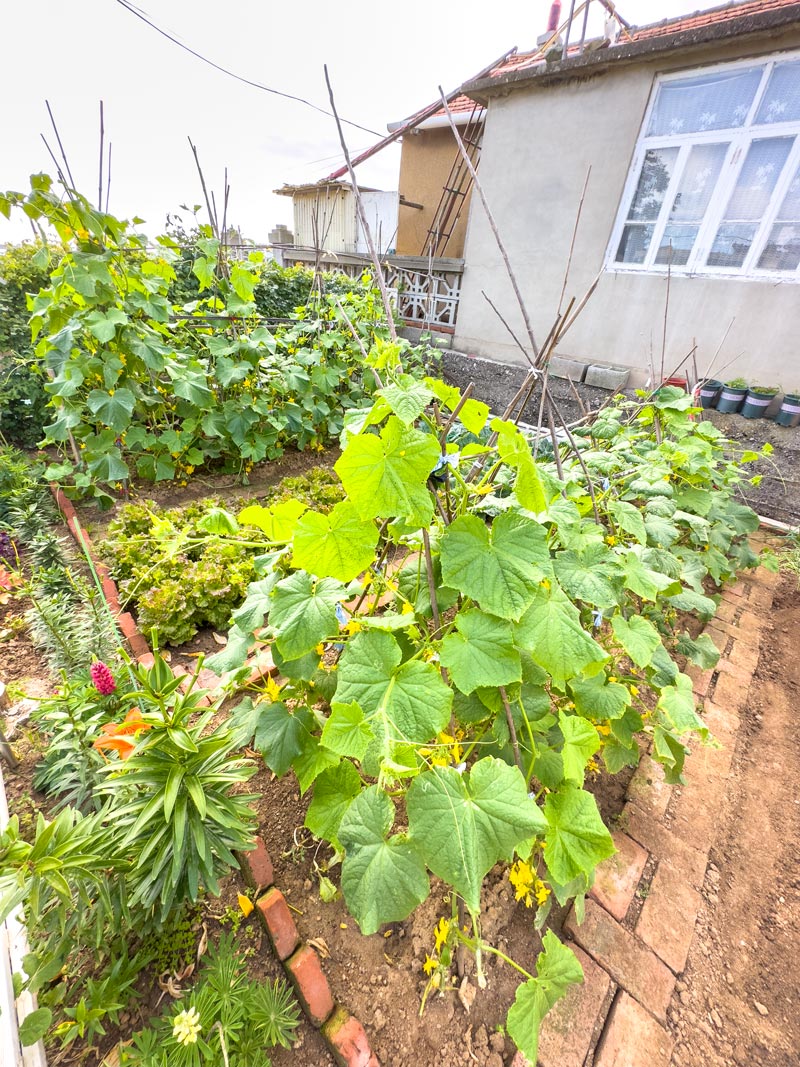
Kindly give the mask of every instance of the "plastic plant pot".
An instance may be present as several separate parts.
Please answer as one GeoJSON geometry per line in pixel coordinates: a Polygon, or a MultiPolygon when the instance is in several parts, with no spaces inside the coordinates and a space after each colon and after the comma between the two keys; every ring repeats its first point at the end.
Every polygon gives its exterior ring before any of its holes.
{"type": "Polygon", "coordinates": [[[715,407],[717,403],[723,383],[717,380],[706,380],[700,387],[699,394],[700,404],[702,408],[706,409],[715,407]]]}
{"type": "Polygon", "coordinates": [[[789,427],[795,427],[800,425],[800,394],[786,394],[782,401],[781,407],[775,419],[776,424],[789,427]]]}
{"type": "Polygon", "coordinates": [[[760,390],[756,388],[750,388],[747,392],[743,405],[740,412],[742,416],[750,419],[761,418],[766,418],[766,411],[772,401],[777,394],[777,390],[760,390]]]}
{"type": "Polygon", "coordinates": [[[717,410],[726,413],[734,413],[739,412],[748,391],[746,386],[741,387],[728,385],[724,385],[721,390],[717,403],[717,410]]]}

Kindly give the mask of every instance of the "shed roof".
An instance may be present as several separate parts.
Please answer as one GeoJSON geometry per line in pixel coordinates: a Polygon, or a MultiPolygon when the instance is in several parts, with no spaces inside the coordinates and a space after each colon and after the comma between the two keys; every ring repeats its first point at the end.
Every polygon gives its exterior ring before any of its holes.
{"type": "Polygon", "coordinates": [[[541,48],[525,53],[517,53],[495,65],[487,75],[467,83],[461,88],[472,97],[481,101],[502,87],[540,79],[559,80],[585,69],[607,68],[626,61],[631,62],[657,53],[678,51],[729,39],[768,33],[793,24],[800,25],[800,0],[748,0],[737,2],[732,1],[724,5],[631,29],[617,44],[610,45],[595,41],[581,52],[577,46],[569,48],[567,57],[555,62],[547,62],[541,48]]]}

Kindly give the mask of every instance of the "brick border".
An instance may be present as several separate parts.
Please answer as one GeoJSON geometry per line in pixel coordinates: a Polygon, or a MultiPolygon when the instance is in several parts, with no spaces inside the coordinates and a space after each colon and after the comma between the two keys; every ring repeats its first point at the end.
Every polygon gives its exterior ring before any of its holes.
{"type": "MultiPolygon", "coordinates": [[[[780,575],[760,568],[742,576],[722,590],[719,611],[705,629],[722,653],[716,668],[705,671],[688,667],[700,713],[720,747],[696,746],[686,763],[683,786],[668,786],[660,766],[645,753],[628,788],[627,799],[614,838],[618,853],[597,867],[594,885],[586,901],[584,922],[579,923],[572,907],[563,926],[583,965],[586,979],[552,1009],[541,1026],[538,1067],[640,1067],[669,1067],[675,1041],[665,1023],[677,980],[685,969],[702,900],[700,895],[731,766],[740,720],[758,663],[761,637],[780,575]]],[[[517,1052],[512,1067],[525,1067],[527,1061],[517,1052]]]]}
{"type": "Polygon", "coordinates": [[[254,850],[238,856],[247,885],[257,894],[256,913],[266,932],[271,946],[295,990],[299,1001],[309,1021],[321,1034],[339,1067],[380,1067],[380,1062],[372,1051],[364,1027],[345,1007],[335,1001],[319,957],[312,946],[302,941],[288,905],[281,891],[274,885],[274,866],[263,839],[259,834],[254,840],[254,850]]]}

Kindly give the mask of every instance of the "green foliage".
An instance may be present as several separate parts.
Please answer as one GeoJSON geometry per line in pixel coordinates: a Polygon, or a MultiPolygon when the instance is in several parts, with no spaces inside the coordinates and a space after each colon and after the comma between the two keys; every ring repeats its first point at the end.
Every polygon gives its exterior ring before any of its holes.
{"type": "Polygon", "coordinates": [[[232,733],[223,726],[207,729],[221,702],[201,714],[197,690],[183,694],[164,661],[159,658],[151,669],[133,668],[136,686],[125,698],[138,704],[141,714],[137,744],[123,759],[110,762],[102,793],[110,799],[119,850],[132,859],[127,881],[131,907],[156,911],[162,920],[185,901],[196,901],[204,888],[218,896],[220,875],[239,865],[233,853],[251,848],[255,820],[248,803],[255,798],[233,791],[256,770],[251,763],[231,756],[236,744],[232,733]]]}
{"type": "MultiPolygon", "coordinates": [[[[691,683],[671,657],[711,664],[717,652],[707,637],[693,642],[677,627],[679,610],[711,616],[717,604],[706,590],[757,561],[746,542],[758,519],[734,499],[740,475],[719,430],[690,418],[690,397],[668,386],[643,403],[623,401],[582,432],[561,457],[562,479],[552,458],[533,459],[529,442],[513,423],[488,422],[496,437],[481,444],[489,412],[469,411],[471,441],[440,442],[440,427],[426,403],[436,395],[445,418],[459,404],[460,391],[428,378],[422,385],[403,374],[396,349],[384,345],[369,357],[384,379],[370,412],[349,422],[337,468],[347,498],[325,517],[297,508],[259,517],[260,528],[273,543],[235,618],[227,649],[209,662],[218,669],[236,667],[253,645],[269,642],[285,684],[260,705],[242,705],[235,718],[278,775],[294,769],[301,790],[314,789],[305,824],[343,854],[341,880],[345,901],[365,934],[406,917],[427,897],[431,872],[451,886],[471,917],[473,935],[455,921],[452,937],[480,954],[490,950],[479,933],[480,891],[485,874],[499,861],[524,863],[542,925],[550,898],[583,901],[598,863],[614,853],[612,838],[585,783],[601,758],[611,772],[639,760],[637,734],[648,734],[669,781],[680,781],[687,737],[709,738],[694,705],[691,683]]],[[[521,988],[507,1024],[521,1048],[535,1059],[538,1022],[581,969],[549,933],[536,971],[521,988]]],[[[453,956],[437,936],[436,980],[453,956]]]]}
{"type": "Polygon", "coordinates": [[[165,1009],[159,1017],[152,1020],[149,1028],[134,1034],[130,1046],[122,1050],[121,1063],[124,1067],[197,1067],[227,1063],[234,1067],[248,1067],[253,1064],[269,1067],[270,1061],[264,1050],[277,1046],[288,1048],[299,1022],[299,1011],[287,984],[283,979],[254,981],[248,978],[244,958],[238,953],[233,935],[223,934],[218,945],[211,944],[202,962],[198,980],[190,995],[165,1009]]]}
{"type": "Polygon", "coordinates": [[[51,420],[45,428],[45,439],[61,452],[61,462],[50,466],[48,476],[65,484],[73,495],[92,494],[106,507],[111,501],[106,488],[134,477],[157,481],[186,477],[199,467],[214,465],[245,475],[255,463],[280,456],[287,446],[321,449],[340,434],[348,409],[365,407],[374,388],[373,376],[365,371],[363,354],[389,336],[377,290],[358,285],[339,296],[319,294],[288,323],[271,330],[262,323],[254,293],[265,268],[262,253],[252,252],[245,261],[228,263],[218,240],[202,226],[194,242],[193,274],[198,280],[198,298],[178,308],[170,303],[170,288],[176,280],[175,264],[184,253],[171,237],[159,242],[159,254],[148,252],[146,240],[130,224],[98,211],[76,193],[64,201],[53,192],[50,178],[35,176],[30,194],[10,193],[0,198],[0,209],[21,208],[30,218],[49,222],[69,248],[51,274],[49,285],[29,301],[37,367],[45,375],[51,420]]]}

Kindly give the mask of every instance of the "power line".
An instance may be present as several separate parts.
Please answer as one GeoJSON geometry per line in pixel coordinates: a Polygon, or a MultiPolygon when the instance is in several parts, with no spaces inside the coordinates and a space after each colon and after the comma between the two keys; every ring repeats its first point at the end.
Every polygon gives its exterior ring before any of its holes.
{"type": "MultiPolygon", "coordinates": [[[[118,4],[168,40],[204,63],[244,84],[275,95],[303,104],[328,117],[334,118],[333,113],[314,104],[309,100],[269,87],[240,75],[206,57],[178,39],[152,21],[144,12],[126,0],[115,0],[118,4]]],[[[341,120],[348,125],[378,137],[383,136],[378,132],[345,119],[341,120]]]]}

